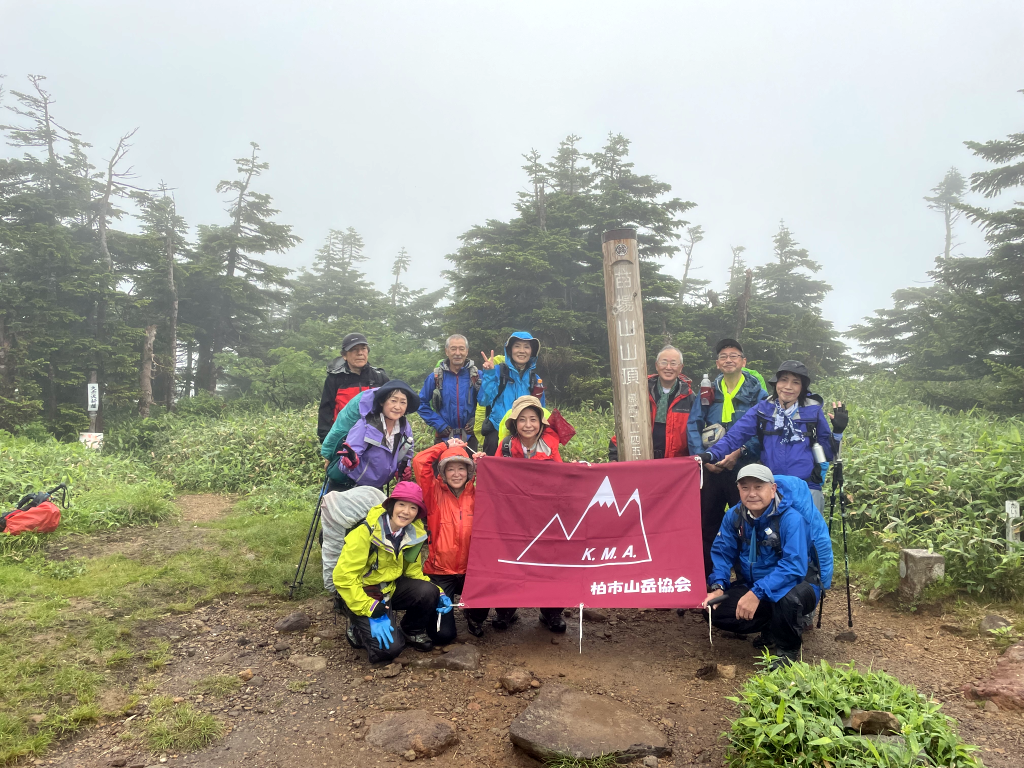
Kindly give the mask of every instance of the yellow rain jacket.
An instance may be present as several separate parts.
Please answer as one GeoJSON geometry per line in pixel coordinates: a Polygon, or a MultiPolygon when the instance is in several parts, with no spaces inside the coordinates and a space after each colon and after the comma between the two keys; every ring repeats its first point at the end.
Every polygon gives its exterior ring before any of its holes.
{"type": "Polygon", "coordinates": [[[418,518],[405,527],[397,553],[383,533],[382,517],[387,514],[383,506],[379,505],[370,510],[365,521],[349,532],[333,574],[333,580],[338,593],[351,611],[357,615],[369,617],[377,601],[365,592],[364,587],[377,586],[389,602],[395,590],[395,581],[401,576],[428,581],[422,570],[421,551],[427,539],[423,521],[418,518]]]}

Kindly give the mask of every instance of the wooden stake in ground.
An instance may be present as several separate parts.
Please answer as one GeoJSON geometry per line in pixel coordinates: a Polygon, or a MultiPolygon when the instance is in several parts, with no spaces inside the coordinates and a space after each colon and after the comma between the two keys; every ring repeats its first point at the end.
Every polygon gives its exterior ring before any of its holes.
{"type": "Polygon", "coordinates": [[[614,412],[619,461],[649,460],[653,458],[652,430],[648,400],[646,354],[636,230],[632,229],[617,229],[603,233],[602,242],[614,412]]]}

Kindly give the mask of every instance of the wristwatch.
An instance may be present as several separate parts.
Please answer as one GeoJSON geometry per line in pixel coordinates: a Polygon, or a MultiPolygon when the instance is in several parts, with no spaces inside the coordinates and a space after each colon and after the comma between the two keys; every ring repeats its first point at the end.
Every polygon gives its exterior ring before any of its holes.
{"type": "Polygon", "coordinates": [[[720,591],[724,593],[725,589],[721,584],[717,583],[709,586],[709,592],[720,591]]]}

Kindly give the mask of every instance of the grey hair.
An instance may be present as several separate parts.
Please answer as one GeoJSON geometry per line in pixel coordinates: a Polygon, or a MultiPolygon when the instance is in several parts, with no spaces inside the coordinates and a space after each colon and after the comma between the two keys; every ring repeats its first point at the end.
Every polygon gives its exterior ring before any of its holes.
{"type": "Polygon", "coordinates": [[[449,347],[451,340],[461,340],[466,343],[468,349],[468,339],[464,335],[460,334],[453,334],[448,337],[445,342],[445,350],[449,347]]]}
{"type": "Polygon", "coordinates": [[[667,351],[674,351],[679,355],[681,364],[683,361],[683,355],[681,351],[676,347],[670,344],[665,344],[662,348],[658,353],[656,357],[656,360],[661,357],[662,354],[667,351]]]}

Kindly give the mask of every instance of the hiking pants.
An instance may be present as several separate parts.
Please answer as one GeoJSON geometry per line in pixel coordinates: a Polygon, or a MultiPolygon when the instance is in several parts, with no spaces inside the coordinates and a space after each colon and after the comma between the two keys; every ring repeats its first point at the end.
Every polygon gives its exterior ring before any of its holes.
{"type": "Polygon", "coordinates": [[[432,625],[436,625],[436,609],[439,597],[438,589],[430,582],[403,576],[396,579],[394,592],[391,599],[388,614],[392,627],[393,640],[388,648],[382,648],[376,639],[371,637],[369,618],[364,616],[357,616],[345,605],[345,612],[354,630],[357,639],[368,652],[368,660],[370,664],[389,661],[397,657],[405,648],[405,635],[422,632],[432,625]],[[405,614],[400,625],[396,625],[396,610],[404,610],[405,614]]]}
{"type": "Polygon", "coordinates": [[[702,539],[705,576],[709,576],[713,569],[713,565],[710,553],[713,542],[719,531],[726,511],[739,502],[739,494],[736,482],[738,468],[717,473],[704,470],[703,487],[700,491],[702,539]]]}
{"type": "MultiPolygon", "coordinates": [[[[457,632],[456,627],[455,613],[454,608],[451,612],[441,615],[440,631],[437,627],[436,619],[427,628],[428,633],[436,645],[446,645],[451,643],[455,640],[457,632]]],[[[465,581],[465,574],[449,575],[428,574],[431,581],[443,590],[454,605],[458,602],[456,596],[461,595],[465,581]]],[[[464,616],[480,624],[486,620],[490,609],[486,608],[463,609],[464,616]]]]}
{"type": "MultiPolygon", "coordinates": [[[[509,621],[517,614],[518,608],[497,608],[495,612],[497,620],[509,621]]],[[[540,613],[547,618],[557,617],[561,615],[563,608],[541,608],[540,613]]]]}
{"type": "Polygon", "coordinates": [[[777,602],[773,602],[766,598],[761,599],[752,619],[738,619],[735,614],[737,603],[749,590],[748,586],[738,584],[731,587],[725,593],[727,599],[712,609],[712,624],[721,630],[742,634],[768,630],[778,650],[795,653],[800,650],[805,617],[812,614],[817,604],[813,587],[805,581],[798,584],[777,602]]]}
{"type": "Polygon", "coordinates": [[[484,423],[482,430],[482,435],[484,440],[483,445],[483,450],[487,456],[495,456],[499,447],[499,431],[495,429],[488,419],[484,423]]]}

